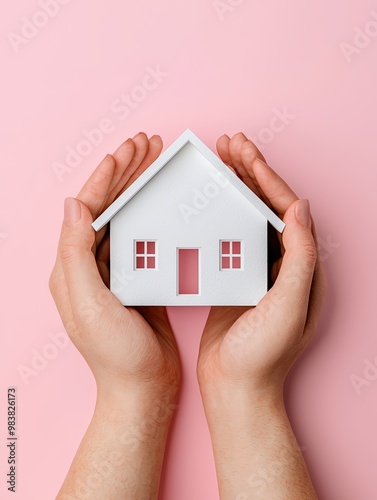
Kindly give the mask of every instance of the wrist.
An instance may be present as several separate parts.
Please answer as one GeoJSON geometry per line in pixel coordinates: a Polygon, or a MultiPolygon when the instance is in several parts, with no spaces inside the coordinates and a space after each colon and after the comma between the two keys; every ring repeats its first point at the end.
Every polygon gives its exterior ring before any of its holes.
{"type": "Polygon", "coordinates": [[[239,366],[227,368],[227,364],[216,359],[216,363],[199,363],[197,372],[198,382],[203,398],[212,397],[215,393],[221,398],[223,394],[231,396],[234,393],[243,393],[248,397],[254,398],[260,401],[266,398],[269,399],[279,397],[283,394],[285,380],[288,370],[282,368],[266,367],[243,368],[239,366]]]}
{"type": "Polygon", "coordinates": [[[121,458],[131,456],[135,467],[142,469],[143,461],[153,462],[153,467],[157,469],[161,467],[165,447],[171,421],[175,408],[176,410],[175,399],[169,394],[154,394],[133,390],[122,394],[106,393],[98,391],[96,404],[93,419],[94,424],[101,428],[103,439],[110,442],[115,441],[119,444],[119,453],[121,458]]]}
{"type": "Polygon", "coordinates": [[[127,419],[148,416],[160,421],[160,423],[169,422],[176,406],[177,388],[173,386],[166,387],[159,385],[135,386],[120,390],[114,387],[108,387],[97,384],[97,396],[95,412],[100,413],[107,419],[113,419],[116,415],[117,420],[127,419]]]}
{"type": "Polygon", "coordinates": [[[242,457],[245,450],[257,449],[264,446],[264,443],[269,441],[277,428],[285,432],[290,426],[284,403],[283,392],[273,389],[262,392],[243,387],[218,387],[203,398],[203,403],[210,434],[215,455],[216,462],[221,461],[221,457],[226,453],[237,461],[243,461],[242,457]]]}
{"type": "Polygon", "coordinates": [[[199,384],[205,410],[208,418],[212,414],[216,414],[218,418],[238,418],[244,416],[248,418],[256,418],[260,415],[265,416],[268,414],[285,413],[283,389],[283,384],[256,384],[248,382],[241,382],[233,383],[221,381],[223,382],[199,384]]]}

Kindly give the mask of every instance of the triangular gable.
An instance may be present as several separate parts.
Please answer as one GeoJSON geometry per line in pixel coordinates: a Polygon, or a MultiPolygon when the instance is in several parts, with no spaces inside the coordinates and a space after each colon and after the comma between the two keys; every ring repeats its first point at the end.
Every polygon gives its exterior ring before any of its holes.
{"type": "Polygon", "coordinates": [[[219,157],[210,150],[191,130],[187,129],[174,143],[153,162],[151,166],[144,171],[122,195],[121,195],[93,222],[92,226],[97,231],[104,227],[112,218],[117,213],[172,159],[188,142],[195,146],[202,154],[220,173],[226,177],[229,181],[239,192],[243,196],[266,218],[277,231],[283,232],[285,225],[275,213],[252,191],[221,161],[219,157]]]}

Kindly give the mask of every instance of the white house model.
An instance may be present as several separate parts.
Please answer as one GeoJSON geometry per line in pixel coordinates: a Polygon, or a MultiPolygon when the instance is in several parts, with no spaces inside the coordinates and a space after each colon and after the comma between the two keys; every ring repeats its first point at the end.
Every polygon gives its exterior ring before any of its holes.
{"type": "Polygon", "coordinates": [[[269,223],[279,232],[283,232],[284,224],[212,151],[188,129],[110,206],[92,223],[96,232],[110,222],[110,252],[111,290],[124,305],[256,305],[266,292],[268,280],[267,257],[267,228],[269,223]]]}

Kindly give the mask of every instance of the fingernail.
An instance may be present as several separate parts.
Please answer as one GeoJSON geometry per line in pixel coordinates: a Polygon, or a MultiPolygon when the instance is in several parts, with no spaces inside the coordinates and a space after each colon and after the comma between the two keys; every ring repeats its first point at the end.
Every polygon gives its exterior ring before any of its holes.
{"type": "Polygon", "coordinates": [[[295,211],[296,217],[298,221],[299,222],[303,225],[307,227],[311,227],[311,222],[310,205],[308,199],[304,199],[299,201],[296,206],[295,211]]]}
{"type": "Polygon", "coordinates": [[[81,216],[81,207],[79,202],[74,198],[65,198],[64,209],[64,221],[73,224],[77,223],[80,220],[81,216]]]}

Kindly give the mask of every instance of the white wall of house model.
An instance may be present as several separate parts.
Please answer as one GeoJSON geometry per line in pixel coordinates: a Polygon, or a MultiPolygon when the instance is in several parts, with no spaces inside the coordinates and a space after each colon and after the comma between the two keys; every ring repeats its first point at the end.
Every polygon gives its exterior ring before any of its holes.
{"type": "Polygon", "coordinates": [[[92,224],[97,231],[110,222],[110,252],[111,290],[124,305],[256,305],[267,291],[267,227],[269,222],[281,233],[284,228],[284,223],[202,142],[188,129],[92,224]]]}

